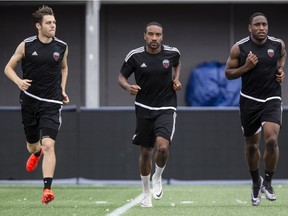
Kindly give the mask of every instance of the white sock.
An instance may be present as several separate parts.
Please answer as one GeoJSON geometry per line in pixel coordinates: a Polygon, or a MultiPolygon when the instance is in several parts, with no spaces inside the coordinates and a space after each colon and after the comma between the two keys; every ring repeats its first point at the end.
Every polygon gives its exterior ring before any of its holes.
{"type": "Polygon", "coordinates": [[[143,193],[149,194],[150,192],[150,174],[146,176],[142,176],[141,174],[141,178],[143,193]]]}
{"type": "Polygon", "coordinates": [[[162,168],[160,167],[155,163],[155,169],[154,178],[159,179],[161,177],[166,165],[163,167],[162,168]]]}

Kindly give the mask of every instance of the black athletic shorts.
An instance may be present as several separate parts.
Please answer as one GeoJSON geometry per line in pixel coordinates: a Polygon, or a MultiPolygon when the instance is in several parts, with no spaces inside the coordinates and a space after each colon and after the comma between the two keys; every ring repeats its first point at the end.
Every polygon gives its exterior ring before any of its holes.
{"type": "Polygon", "coordinates": [[[150,118],[136,118],[136,127],[135,134],[132,139],[133,143],[133,144],[140,145],[153,148],[155,144],[156,138],[156,137],[160,136],[166,139],[171,143],[175,130],[176,116],[176,112],[173,110],[166,110],[162,111],[153,111],[152,117],[150,118]]]}
{"type": "Polygon", "coordinates": [[[57,135],[62,123],[61,112],[63,106],[61,104],[51,103],[40,101],[33,98],[28,99],[28,101],[26,97],[25,101],[21,100],[22,122],[27,142],[30,143],[34,143],[38,142],[40,138],[48,137],[54,140],[56,140],[57,135]]]}
{"type": "MultiPolygon", "coordinates": [[[[282,121],[282,112],[283,110],[282,105],[282,101],[278,99],[274,99],[262,103],[258,102],[254,102],[256,106],[251,106],[251,108],[241,108],[241,105],[240,108],[240,115],[242,128],[244,136],[248,137],[254,135],[256,132],[261,131],[263,122],[272,122],[280,125],[281,127],[282,121]]],[[[242,99],[245,100],[250,100],[248,99],[242,99]]]]}

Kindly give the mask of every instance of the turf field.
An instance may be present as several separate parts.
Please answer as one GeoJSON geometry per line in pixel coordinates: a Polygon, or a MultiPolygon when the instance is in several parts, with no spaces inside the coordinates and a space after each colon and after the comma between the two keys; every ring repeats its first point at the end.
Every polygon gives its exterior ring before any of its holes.
{"type": "Polygon", "coordinates": [[[163,185],[164,189],[164,194],[161,200],[153,200],[154,208],[143,208],[135,201],[141,192],[141,186],[134,185],[130,186],[79,186],[75,185],[65,186],[54,186],[53,190],[56,197],[52,203],[45,205],[41,203],[41,187],[28,185],[12,185],[0,184],[0,216],[90,216],[115,215],[138,216],[171,216],[181,215],[194,216],[246,216],[259,215],[263,216],[267,215],[284,216],[288,216],[288,184],[273,184],[277,195],[277,201],[273,202],[269,202],[262,195],[262,201],[260,205],[256,207],[251,206],[250,195],[251,192],[249,184],[240,184],[190,185],[163,185]]]}

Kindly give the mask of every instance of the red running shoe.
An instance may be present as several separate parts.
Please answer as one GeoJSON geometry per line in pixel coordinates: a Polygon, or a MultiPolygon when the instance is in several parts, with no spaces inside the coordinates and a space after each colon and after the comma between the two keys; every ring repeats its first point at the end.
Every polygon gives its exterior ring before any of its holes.
{"type": "Polygon", "coordinates": [[[31,172],[35,170],[41,157],[43,153],[42,152],[42,147],[40,147],[40,155],[41,156],[37,157],[33,154],[35,153],[31,154],[31,155],[28,159],[26,163],[26,170],[29,172],[31,172]]]}
{"type": "Polygon", "coordinates": [[[52,190],[48,189],[44,189],[46,190],[43,190],[42,203],[47,205],[49,202],[53,201],[55,197],[52,190]]]}

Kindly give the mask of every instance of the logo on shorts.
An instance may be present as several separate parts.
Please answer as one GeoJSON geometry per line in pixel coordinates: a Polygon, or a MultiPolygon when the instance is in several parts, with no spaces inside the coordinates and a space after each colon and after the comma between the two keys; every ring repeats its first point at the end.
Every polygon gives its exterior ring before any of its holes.
{"type": "Polygon", "coordinates": [[[162,60],[164,61],[162,62],[164,67],[167,68],[168,68],[170,63],[169,64],[169,60],[165,59],[166,60],[162,60]]]}
{"type": "Polygon", "coordinates": [[[53,55],[54,60],[57,61],[59,60],[60,54],[58,52],[54,52],[53,55]]]}
{"type": "Polygon", "coordinates": [[[267,52],[270,57],[273,57],[274,55],[274,50],[272,49],[268,49],[267,52]]]}

